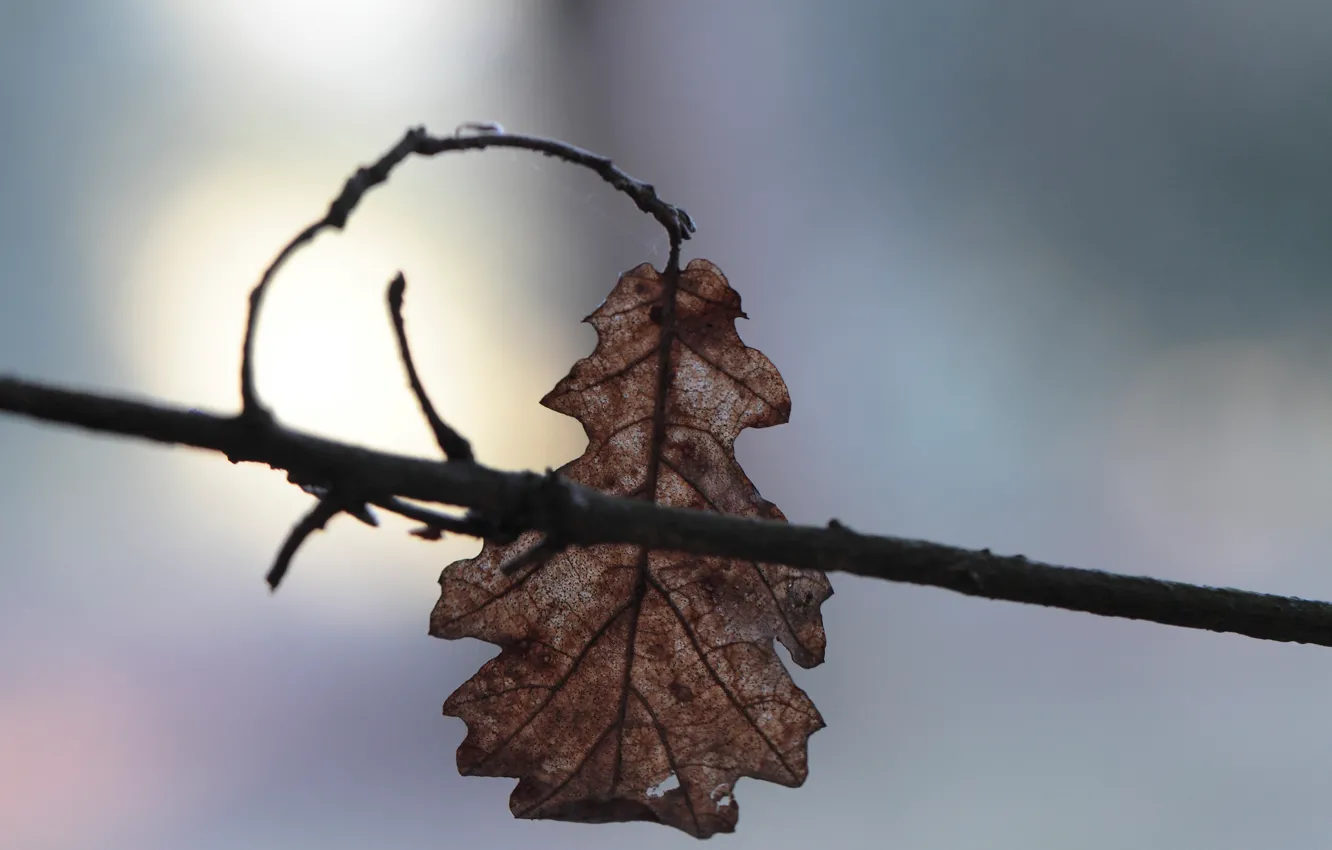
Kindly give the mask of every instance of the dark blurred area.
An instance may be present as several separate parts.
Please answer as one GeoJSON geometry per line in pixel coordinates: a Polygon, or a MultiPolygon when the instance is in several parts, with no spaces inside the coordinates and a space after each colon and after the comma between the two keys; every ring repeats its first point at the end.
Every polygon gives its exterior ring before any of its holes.
{"type": "MultiPolygon", "coordinates": [[[[1332,304],[1332,5],[1294,0],[1082,3],[506,2],[0,2],[0,373],[232,410],[245,293],[278,246],[321,212],[347,175],[422,122],[435,132],[487,119],[603,152],[698,220],[685,255],[716,261],[745,300],[741,336],[781,368],[795,401],[791,424],[739,438],[747,474],[792,519],[1024,554],[1042,561],[1332,599],[1332,348],[1324,335],[1332,304]]],[[[511,819],[508,780],[459,778],[453,756],[464,730],[439,705],[494,649],[425,637],[440,568],[478,546],[416,541],[394,520],[377,531],[338,521],[301,551],[281,592],[269,597],[262,575],[308,498],[274,474],[203,455],[0,419],[0,847],[16,850],[433,847],[669,847],[689,839],[650,824],[585,826],[511,819]]],[[[834,575],[825,666],[793,672],[830,724],[810,740],[811,777],[801,790],[741,781],[737,848],[1321,848],[1332,831],[1332,653],[1009,604],[834,575]]],[[[287,423],[384,448],[432,455],[431,439],[402,380],[382,302],[384,285],[402,268],[416,357],[439,406],[491,465],[544,469],[582,450],[579,425],[536,404],[593,341],[580,324],[626,268],[667,258],[657,225],[589,174],[527,153],[499,151],[408,164],[364,202],[346,233],[323,237],[278,280],[260,335],[260,387],[287,423]]]]}

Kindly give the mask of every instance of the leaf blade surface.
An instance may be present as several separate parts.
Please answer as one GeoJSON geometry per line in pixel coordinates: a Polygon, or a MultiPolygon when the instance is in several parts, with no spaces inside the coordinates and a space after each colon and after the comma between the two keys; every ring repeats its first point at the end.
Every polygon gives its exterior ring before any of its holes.
{"type": "MultiPolygon", "coordinates": [[[[514,815],[585,822],[648,820],[674,826],[700,838],[733,830],[739,813],[731,791],[741,775],[796,786],[807,776],[807,737],[824,724],[814,705],[792,681],[772,646],[779,639],[797,663],[809,667],[822,662],[825,644],[820,605],[832,592],[823,573],[781,566],[657,551],[621,544],[570,548],[507,577],[499,567],[538,544],[534,532],[506,545],[486,544],[476,558],[451,564],[441,576],[441,597],[431,617],[431,634],[443,638],[476,637],[499,645],[502,651],[447,699],[443,713],[465,720],[469,733],[457,752],[460,773],[519,778],[509,804],[514,815]]],[[[598,332],[598,345],[545,397],[542,405],[580,420],[590,441],[584,454],[559,470],[568,478],[611,494],[742,516],[785,519],[777,507],[763,499],[734,458],[734,441],[742,429],[782,424],[789,418],[790,397],[778,371],[763,354],[744,345],[735,330],[741,300],[714,264],[696,259],[673,280],[645,264],[625,273],[605,301],[587,320],[598,332]]]]}

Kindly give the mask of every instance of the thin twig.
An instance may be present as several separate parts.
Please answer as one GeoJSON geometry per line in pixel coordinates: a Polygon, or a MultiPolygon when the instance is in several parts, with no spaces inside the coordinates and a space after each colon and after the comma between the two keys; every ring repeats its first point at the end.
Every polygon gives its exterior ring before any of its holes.
{"type": "Polygon", "coordinates": [[[52,387],[0,377],[0,409],[38,420],[220,452],[234,462],[257,462],[287,471],[300,481],[337,481],[374,503],[390,494],[406,499],[469,507],[489,517],[520,518],[510,531],[538,530],[573,546],[619,543],[849,573],[872,578],[938,587],[965,594],[1266,639],[1332,646],[1332,603],[1058,566],[918,540],[859,534],[839,524],[830,527],[804,526],[659,505],[646,500],[614,497],[551,476],[504,472],[479,465],[422,460],[336,442],[278,426],[260,433],[243,419],[52,387]],[[545,510],[531,508],[550,500],[545,510]]]}
{"type": "Polygon", "coordinates": [[[254,381],[254,338],[262,303],[273,278],[289,257],[324,230],[343,228],[349,216],[369,189],[387,180],[392,170],[410,155],[431,156],[449,152],[501,147],[529,150],[593,170],[616,190],[625,194],[644,212],[653,216],[666,230],[674,246],[695,231],[694,222],[684,210],[660,199],[652,185],[635,179],[614,165],[611,159],[556,140],[506,133],[499,126],[475,123],[458,128],[481,132],[432,138],[423,127],[410,128],[402,139],[373,164],[359,168],[348,180],[323,217],[307,226],[282,249],[266,269],[251,292],[242,351],[241,377],[242,417],[266,427],[273,418],[259,400],[254,381]]]}
{"type": "Polygon", "coordinates": [[[442,420],[429,398],[416,370],[408,342],[402,312],[406,281],[402,272],[398,272],[389,285],[387,292],[387,300],[401,359],[406,370],[410,386],[426,418],[438,445],[448,460],[470,462],[474,460],[470,443],[442,420]]]}
{"type": "Polygon", "coordinates": [[[313,532],[323,529],[329,520],[340,511],[336,497],[331,494],[319,500],[311,510],[292,528],[284,542],[266,579],[271,591],[276,591],[287,571],[296,552],[302,544],[313,532]]]}
{"type": "Polygon", "coordinates": [[[396,497],[372,500],[373,504],[383,509],[422,523],[425,527],[411,532],[414,536],[434,540],[440,539],[441,533],[446,532],[475,537],[485,537],[487,526],[473,517],[457,517],[417,506],[396,497]]]}

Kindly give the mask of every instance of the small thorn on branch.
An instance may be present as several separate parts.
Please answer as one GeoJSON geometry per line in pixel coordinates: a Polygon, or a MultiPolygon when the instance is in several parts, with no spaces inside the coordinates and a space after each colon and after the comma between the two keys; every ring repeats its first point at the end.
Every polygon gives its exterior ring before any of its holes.
{"type": "Polygon", "coordinates": [[[378,519],[374,513],[370,510],[369,506],[363,503],[343,506],[342,511],[368,526],[377,528],[379,525],[378,519]]]}
{"type": "Polygon", "coordinates": [[[402,312],[406,283],[404,275],[399,271],[388,286],[387,301],[400,353],[411,388],[441,450],[449,460],[470,462],[474,460],[470,443],[442,420],[429,398],[415,368],[406,334],[402,312]]]}

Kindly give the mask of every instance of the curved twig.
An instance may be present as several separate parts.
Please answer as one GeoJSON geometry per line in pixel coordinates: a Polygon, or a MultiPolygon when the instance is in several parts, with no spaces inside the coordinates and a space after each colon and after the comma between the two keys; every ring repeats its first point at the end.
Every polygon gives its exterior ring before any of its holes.
{"type": "MultiPolygon", "coordinates": [[[[293,254],[325,229],[341,229],[366,192],[371,188],[386,181],[394,168],[411,155],[432,156],[449,152],[501,147],[527,150],[556,158],[592,170],[616,190],[625,194],[644,212],[653,216],[666,230],[674,249],[695,231],[694,223],[685,210],[661,200],[652,185],[635,179],[614,165],[611,159],[559,141],[538,137],[506,133],[497,124],[463,124],[453,136],[431,137],[423,126],[409,129],[402,139],[373,164],[359,168],[348,180],[323,217],[308,226],[287,243],[268,266],[251,292],[242,351],[241,376],[242,419],[265,426],[273,419],[258,397],[254,379],[254,339],[260,310],[268,288],[277,272],[293,254]],[[468,135],[461,134],[463,130],[473,131],[468,135]]],[[[673,252],[678,265],[678,249],[673,252]]]]}

